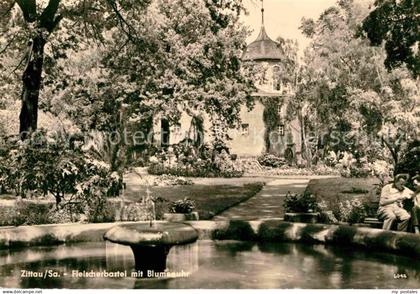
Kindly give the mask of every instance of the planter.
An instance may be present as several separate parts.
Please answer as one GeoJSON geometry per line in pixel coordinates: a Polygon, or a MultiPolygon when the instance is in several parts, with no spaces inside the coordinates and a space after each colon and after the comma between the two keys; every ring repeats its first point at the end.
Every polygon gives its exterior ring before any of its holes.
{"type": "Polygon", "coordinates": [[[285,213],[284,217],[284,221],[292,222],[309,223],[317,223],[319,219],[319,213],[285,213]]]}
{"type": "Polygon", "coordinates": [[[192,221],[199,220],[199,217],[198,212],[193,212],[189,213],[166,213],[163,215],[163,219],[170,222],[175,222],[192,221]]]}

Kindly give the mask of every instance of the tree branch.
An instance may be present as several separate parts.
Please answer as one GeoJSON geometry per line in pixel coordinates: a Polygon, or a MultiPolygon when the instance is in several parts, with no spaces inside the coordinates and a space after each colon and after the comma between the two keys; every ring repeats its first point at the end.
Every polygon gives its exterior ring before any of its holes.
{"type": "Polygon", "coordinates": [[[398,155],[394,149],[388,141],[383,137],[382,136],[382,140],[385,144],[391,153],[391,154],[393,158],[395,166],[398,162],[398,155]]]}
{"type": "Polygon", "coordinates": [[[63,16],[59,15],[58,17],[55,16],[58,10],[59,5],[61,0],[50,0],[47,6],[42,13],[39,19],[40,19],[40,23],[41,27],[45,28],[49,32],[51,33],[55,28],[63,16]]]}
{"type": "Polygon", "coordinates": [[[13,42],[16,38],[18,36],[14,35],[5,47],[0,51],[0,55],[4,53],[13,42]]]}
{"type": "Polygon", "coordinates": [[[9,6],[1,16],[1,18],[4,18],[13,8],[16,3],[16,1],[10,1],[11,3],[9,6]]]}
{"type": "Polygon", "coordinates": [[[10,75],[14,74],[16,71],[23,63],[26,59],[27,58],[26,53],[22,58],[19,63],[10,73],[10,75]]]}
{"type": "Polygon", "coordinates": [[[16,0],[16,2],[19,6],[21,9],[24,16],[24,19],[29,23],[35,22],[37,18],[36,4],[36,0],[16,0]]]}
{"type": "Polygon", "coordinates": [[[114,0],[107,0],[107,2],[111,7],[115,14],[120,24],[121,28],[128,38],[134,43],[136,42],[137,38],[138,37],[132,37],[134,36],[130,33],[133,31],[135,31],[132,27],[125,19],[121,14],[114,0]],[[124,27],[126,26],[128,28],[128,32],[124,27]]]}

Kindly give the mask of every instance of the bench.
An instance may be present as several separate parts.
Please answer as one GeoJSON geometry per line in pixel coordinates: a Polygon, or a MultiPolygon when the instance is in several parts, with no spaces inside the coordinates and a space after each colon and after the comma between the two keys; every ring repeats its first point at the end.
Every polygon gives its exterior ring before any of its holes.
{"type": "Polygon", "coordinates": [[[366,217],[363,223],[367,225],[372,228],[382,228],[384,222],[375,217],[366,217]]]}
{"type": "MultiPolygon", "coordinates": [[[[364,219],[363,223],[372,228],[382,228],[383,224],[383,220],[378,219],[375,215],[377,210],[379,206],[379,201],[370,201],[367,206],[368,211],[368,215],[369,216],[364,219]]],[[[391,230],[397,230],[398,224],[399,223],[394,221],[391,227],[391,230]]]]}
{"type": "MultiPolygon", "coordinates": [[[[383,225],[383,221],[375,217],[366,217],[363,223],[367,225],[369,227],[373,228],[377,228],[382,229],[383,225]]],[[[397,230],[398,224],[399,223],[394,221],[391,227],[391,230],[397,230]]]]}

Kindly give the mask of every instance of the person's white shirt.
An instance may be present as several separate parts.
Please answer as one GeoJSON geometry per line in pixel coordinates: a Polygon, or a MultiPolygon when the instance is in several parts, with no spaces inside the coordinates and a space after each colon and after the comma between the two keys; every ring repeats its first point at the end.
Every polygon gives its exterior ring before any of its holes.
{"type": "Polygon", "coordinates": [[[416,196],[412,199],[414,199],[414,203],[416,206],[420,206],[420,193],[416,193],[416,196]]]}
{"type": "Polygon", "coordinates": [[[400,200],[393,202],[389,204],[382,204],[385,202],[389,202],[387,201],[396,199],[394,200],[401,199],[399,198],[403,197],[406,199],[410,199],[414,196],[414,192],[408,188],[406,187],[401,191],[400,191],[394,187],[392,183],[385,185],[382,189],[381,194],[380,201],[379,205],[382,207],[386,207],[396,205],[400,207],[402,206],[402,204],[400,200]]]}

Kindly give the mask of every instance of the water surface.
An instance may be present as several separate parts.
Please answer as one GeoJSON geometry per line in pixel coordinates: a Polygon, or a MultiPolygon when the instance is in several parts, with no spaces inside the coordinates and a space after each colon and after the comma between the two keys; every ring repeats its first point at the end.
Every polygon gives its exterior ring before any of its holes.
{"type": "Polygon", "coordinates": [[[256,243],[225,241],[200,241],[193,245],[180,246],[172,249],[168,257],[168,271],[172,273],[189,273],[187,278],[143,279],[129,277],[134,271],[134,258],[129,247],[108,243],[87,243],[42,247],[35,247],[28,249],[0,251],[0,287],[19,288],[193,288],[231,288],[235,289],[252,288],[277,288],[281,289],[298,288],[340,288],[344,289],[351,288],[420,288],[420,264],[413,258],[383,253],[356,251],[358,250],[320,245],[256,243]],[[72,276],[73,271],[84,272],[110,272],[127,271],[128,277],[123,278],[85,277],[72,276]],[[22,277],[22,270],[44,274],[46,269],[61,277],[22,277]]]}

